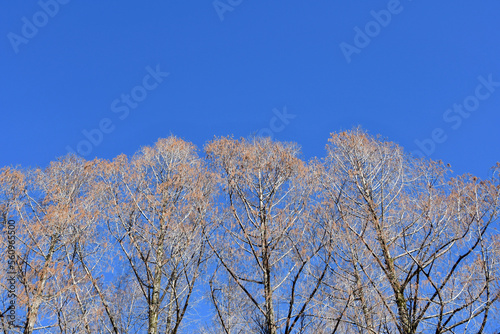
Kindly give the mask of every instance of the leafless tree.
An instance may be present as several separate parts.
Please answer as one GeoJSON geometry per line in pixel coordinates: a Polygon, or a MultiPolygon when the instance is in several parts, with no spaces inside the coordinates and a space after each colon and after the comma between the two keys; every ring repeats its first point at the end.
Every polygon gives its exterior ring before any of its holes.
{"type": "Polygon", "coordinates": [[[345,331],[360,333],[398,332],[404,334],[425,332],[446,333],[482,333],[486,331],[491,308],[498,300],[498,262],[491,242],[493,226],[498,219],[499,191],[498,181],[481,181],[471,176],[446,177],[451,171],[440,163],[416,159],[406,154],[397,145],[374,138],[359,130],[332,135],[321,179],[324,198],[324,220],[336,234],[347,242],[338,242],[331,266],[336,278],[329,284],[344,288],[336,303],[332,303],[332,318],[339,319],[339,312],[346,305],[342,320],[345,331]]]}
{"type": "MultiPolygon", "coordinates": [[[[298,157],[299,150],[296,145],[273,142],[268,139],[256,138],[250,141],[221,138],[209,143],[206,148],[207,156],[213,167],[220,175],[223,195],[217,200],[220,207],[218,228],[209,238],[209,243],[219,262],[220,268],[226,272],[240,292],[257,311],[254,318],[257,329],[252,331],[264,333],[301,333],[314,326],[314,317],[310,317],[314,309],[314,299],[328,268],[319,256],[325,244],[324,238],[308,218],[307,204],[314,187],[308,174],[308,168],[298,157]]],[[[221,300],[231,300],[224,293],[233,293],[226,288],[211,286],[211,293],[219,319],[225,333],[232,333],[232,314],[222,310],[223,306],[221,300]]],[[[247,332],[252,332],[247,326],[247,332]]]]}
{"type": "Polygon", "coordinates": [[[178,333],[190,302],[195,284],[201,273],[206,258],[205,245],[202,233],[206,227],[206,221],[211,207],[212,181],[193,145],[173,137],[158,141],[154,147],[145,147],[130,160],[121,155],[111,162],[102,162],[101,198],[101,204],[104,209],[103,214],[109,230],[116,240],[136,282],[135,286],[139,288],[143,296],[141,304],[137,305],[136,312],[146,314],[148,333],[178,333]]]}
{"type": "Polygon", "coordinates": [[[0,170],[0,251],[3,255],[0,264],[0,271],[2,275],[0,282],[0,321],[2,332],[6,334],[9,329],[13,330],[17,330],[21,328],[21,324],[11,316],[9,316],[13,307],[11,303],[13,295],[10,287],[12,283],[12,273],[17,272],[16,249],[18,247],[16,237],[16,227],[15,220],[16,204],[24,191],[26,181],[24,173],[17,168],[5,167],[0,170]],[[9,231],[9,222],[14,223],[9,231]]]}
{"type": "Polygon", "coordinates": [[[397,145],[357,129],[331,135],[325,159],[301,160],[298,145],[261,138],[244,139],[216,138],[205,146],[206,159],[200,158],[194,145],[174,137],[159,140],[153,147],[145,147],[129,158],[122,154],[113,160],[86,161],[71,154],[52,163],[47,167],[27,169],[8,167],[0,168],[0,252],[7,254],[10,234],[5,233],[9,219],[15,221],[15,261],[0,260],[0,330],[8,334],[5,313],[10,304],[4,272],[15,270],[17,314],[14,333],[123,334],[148,333],[266,334],[401,333],[498,333],[500,329],[500,237],[498,232],[500,201],[500,163],[493,168],[490,178],[482,180],[470,175],[456,175],[444,163],[414,158],[397,145]]]}
{"type": "Polygon", "coordinates": [[[57,312],[57,304],[62,300],[72,300],[73,286],[76,282],[70,280],[68,274],[71,270],[71,263],[65,262],[68,246],[86,237],[95,226],[95,213],[88,208],[91,200],[87,195],[90,175],[88,166],[84,160],[73,156],[69,156],[50,164],[47,168],[15,172],[23,186],[11,204],[11,215],[16,221],[16,266],[17,279],[20,285],[17,296],[18,308],[25,311],[18,313],[19,329],[28,334],[38,330],[48,330],[59,326],[57,312]]]}

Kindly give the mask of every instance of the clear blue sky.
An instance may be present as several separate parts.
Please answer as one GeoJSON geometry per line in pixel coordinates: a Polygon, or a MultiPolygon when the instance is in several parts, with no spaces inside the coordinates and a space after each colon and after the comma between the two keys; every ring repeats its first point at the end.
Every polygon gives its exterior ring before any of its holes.
{"type": "Polygon", "coordinates": [[[0,74],[0,122],[1,126],[0,165],[44,166],[70,149],[81,150],[86,158],[112,158],[121,153],[132,154],[141,146],[153,144],[158,138],[174,134],[201,147],[214,136],[233,134],[237,137],[247,137],[253,133],[272,134],[275,139],[299,142],[305,157],[322,156],[330,133],[360,125],[373,134],[380,134],[411,151],[419,150],[417,140],[431,158],[449,162],[457,173],[469,172],[484,177],[500,157],[500,19],[500,2],[495,0],[473,1],[387,0],[379,1],[252,1],[248,0],[192,1],[95,1],[6,1],[0,14],[1,51],[0,74]],[[85,130],[95,144],[84,137],[85,130]]]}

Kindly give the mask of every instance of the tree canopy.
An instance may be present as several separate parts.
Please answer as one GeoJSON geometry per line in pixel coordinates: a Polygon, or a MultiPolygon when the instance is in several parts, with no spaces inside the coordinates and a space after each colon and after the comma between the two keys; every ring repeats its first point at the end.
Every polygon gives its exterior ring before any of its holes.
{"type": "Polygon", "coordinates": [[[0,212],[2,224],[0,252],[5,255],[0,262],[0,325],[5,333],[226,333],[284,333],[496,333],[500,330],[499,307],[500,240],[498,230],[500,203],[500,163],[493,167],[489,178],[483,180],[471,175],[455,175],[449,165],[412,156],[394,143],[374,137],[360,129],[331,134],[324,158],[302,159],[299,146],[262,137],[235,139],[231,137],[215,138],[206,144],[202,155],[194,145],[174,136],[159,140],[153,147],[145,147],[131,157],[120,155],[111,161],[100,159],[89,161],[72,154],[61,158],[44,168],[3,167],[0,171],[0,212]],[[15,294],[7,273],[15,278],[15,294]],[[8,318],[14,304],[15,318],[8,318]]]}

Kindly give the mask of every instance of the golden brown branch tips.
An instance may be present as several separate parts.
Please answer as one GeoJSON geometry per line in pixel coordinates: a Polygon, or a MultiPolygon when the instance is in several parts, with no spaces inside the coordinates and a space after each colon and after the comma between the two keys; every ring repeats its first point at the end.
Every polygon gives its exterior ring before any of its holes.
{"type": "MultiPolygon", "coordinates": [[[[111,161],[97,159],[90,162],[71,155],[53,162],[44,169],[0,168],[0,212],[2,223],[0,248],[9,258],[0,262],[0,273],[12,272],[14,284],[0,278],[0,314],[4,314],[15,288],[16,324],[25,334],[51,330],[66,333],[232,333],[316,333],[498,333],[500,286],[500,240],[498,232],[500,201],[500,163],[493,167],[491,178],[483,180],[471,175],[456,176],[444,163],[414,158],[397,145],[356,129],[330,135],[324,160],[302,161],[297,144],[273,141],[268,138],[237,139],[220,137],[206,144],[204,159],[193,144],[172,136],[140,150],[130,158],[122,154],[111,161]]],[[[0,327],[7,323],[0,317],[0,327]]]]}
{"type": "Polygon", "coordinates": [[[323,199],[321,219],[334,231],[332,239],[336,240],[333,257],[338,259],[333,267],[338,273],[329,286],[346,286],[341,302],[332,308],[333,319],[347,331],[362,327],[376,333],[381,328],[401,333],[462,331],[466,329],[482,333],[488,320],[491,307],[498,299],[498,269],[498,261],[491,258],[492,250],[489,238],[496,234],[491,227],[498,219],[498,189],[493,189],[488,182],[467,175],[450,179],[445,177],[447,170],[441,162],[415,160],[407,156],[394,144],[377,140],[363,132],[355,131],[332,135],[322,177],[323,199]],[[360,302],[351,304],[352,299],[360,302]]]}

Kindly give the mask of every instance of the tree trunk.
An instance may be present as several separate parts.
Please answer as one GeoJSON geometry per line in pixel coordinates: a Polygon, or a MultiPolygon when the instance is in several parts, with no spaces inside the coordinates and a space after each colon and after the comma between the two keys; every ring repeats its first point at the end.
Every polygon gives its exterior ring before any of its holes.
{"type": "Polygon", "coordinates": [[[162,233],[159,237],[157,248],[157,256],[155,268],[154,272],[153,285],[153,289],[151,298],[149,306],[149,323],[148,334],[158,334],[158,321],[160,306],[160,292],[162,277],[163,250],[163,242],[164,234],[162,233]]]}
{"type": "Polygon", "coordinates": [[[40,278],[34,293],[33,300],[31,304],[28,309],[24,334],[32,334],[34,330],[34,327],[38,317],[38,312],[43,298],[43,294],[47,280],[47,271],[53,256],[54,250],[58,240],[58,236],[52,236],[51,243],[47,255],[46,254],[44,265],[41,272],[40,278]]]}

